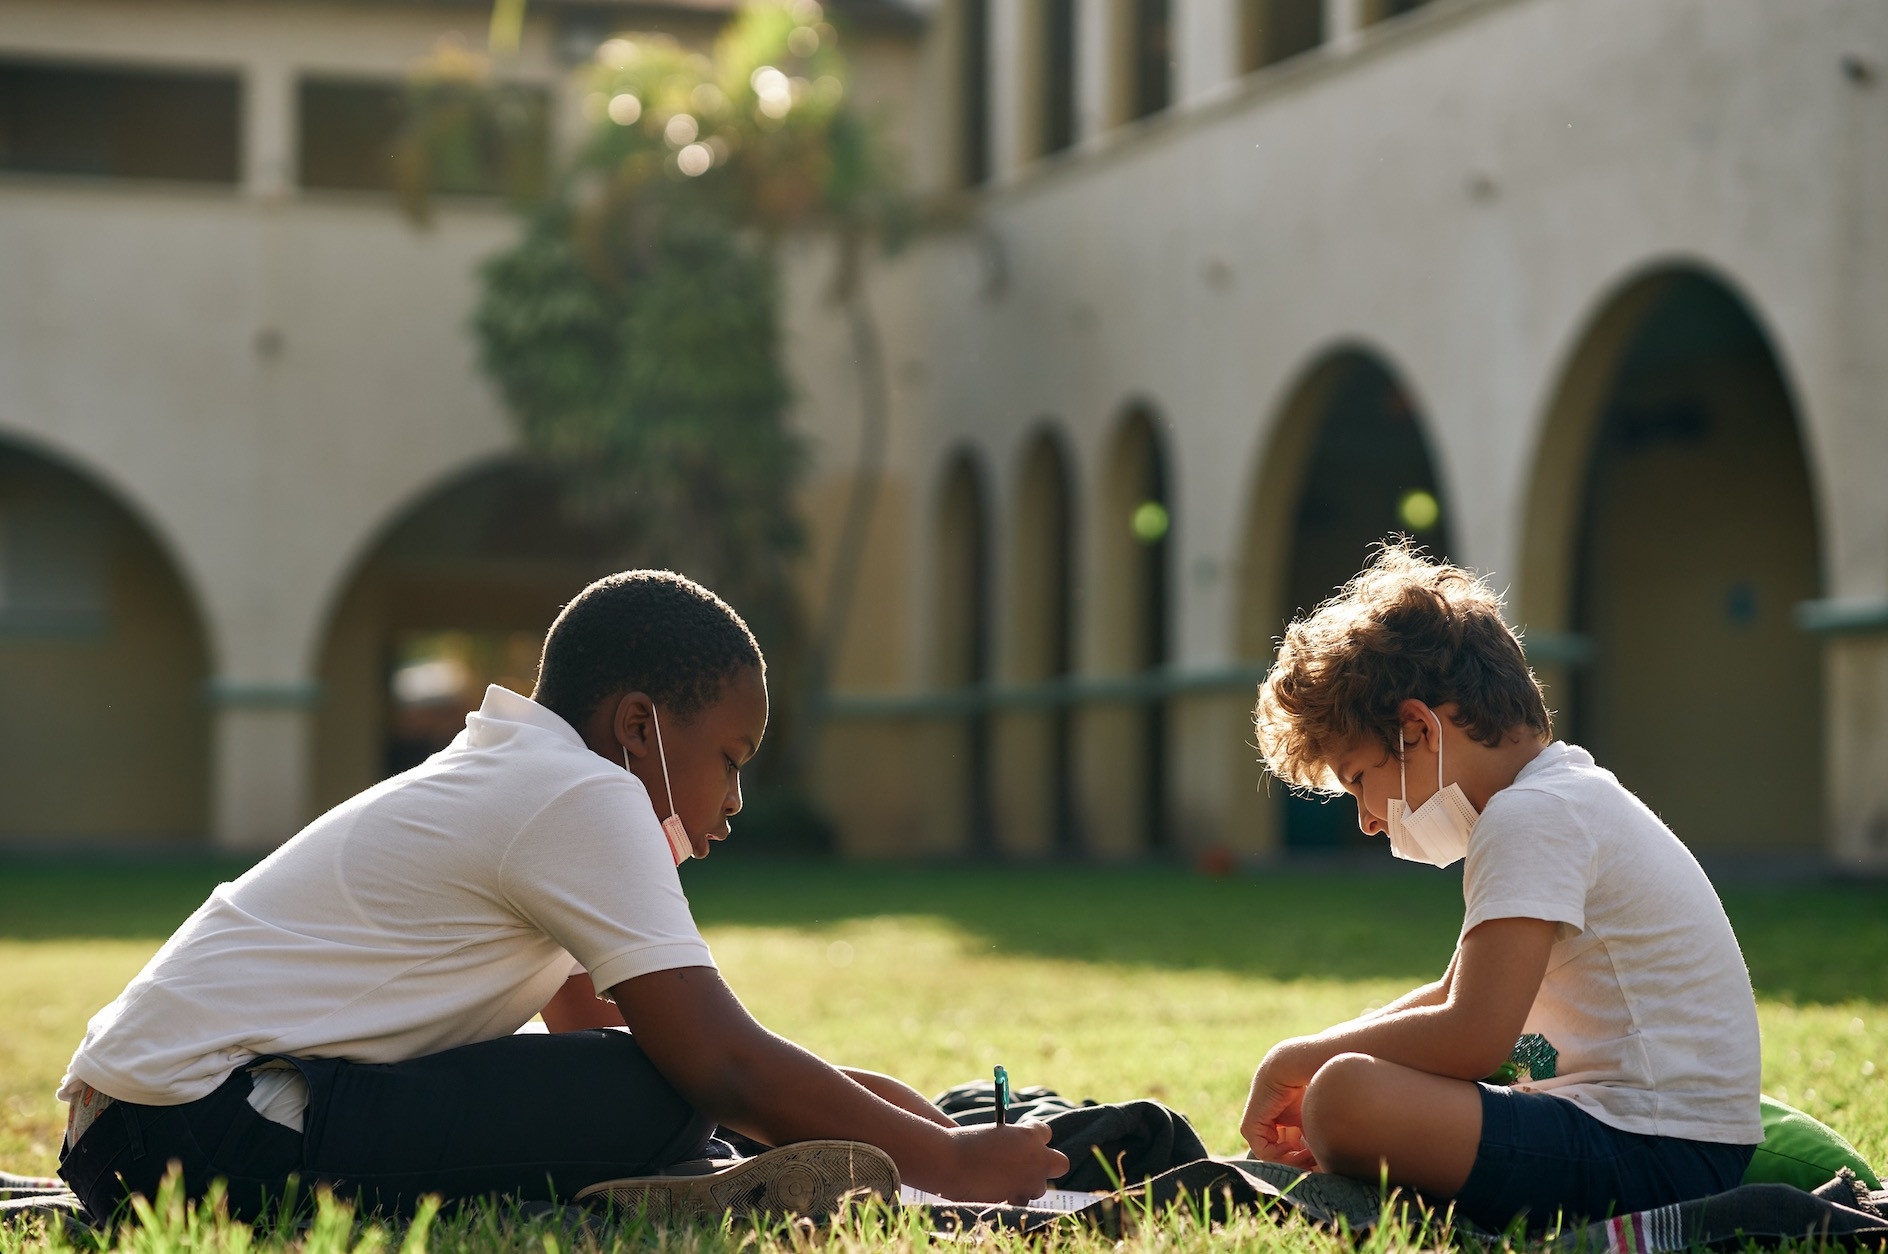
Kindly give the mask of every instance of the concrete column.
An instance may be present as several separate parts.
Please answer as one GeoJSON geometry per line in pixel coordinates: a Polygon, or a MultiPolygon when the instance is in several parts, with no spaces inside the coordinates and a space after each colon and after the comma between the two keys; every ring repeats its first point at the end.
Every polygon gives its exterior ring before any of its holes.
{"type": "Polygon", "coordinates": [[[1030,55],[1033,42],[1028,29],[1035,5],[1034,0],[989,0],[989,43],[991,152],[993,180],[1000,181],[1015,177],[1034,157],[1031,108],[1037,94],[1035,90],[1036,58],[1030,55]]]}
{"type": "Polygon", "coordinates": [[[1118,0],[1077,0],[1076,37],[1076,109],[1075,128],[1077,145],[1097,140],[1119,121],[1115,100],[1124,89],[1120,79],[1117,50],[1118,0]]]}
{"type": "Polygon", "coordinates": [[[1172,7],[1177,65],[1175,75],[1175,104],[1184,107],[1205,103],[1229,90],[1239,77],[1241,40],[1238,0],[1190,0],[1172,7]]]}
{"type": "Polygon", "coordinates": [[[289,67],[275,61],[251,63],[243,76],[243,177],[245,189],[253,198],[271,200],[286,197],[294,187],[296,160],[294,80],[289,67]]]}
{"type": "Polygon", "coordinates": [[[1888,867],[1888,735],[1888,632],[1832,636],[1825,645],[1826,757],[1832,855],[1839,861],[1888,867]]]}
{"type": "Polygon", "coordinates": [[[235,851],[268,851],[292,837],[308,820],[314,708],[318,692],[312,683],[243,683],[221,680],[211,685],[210,698],[214,709],[213,748],[213,837],[218,848],[235,851]]]}
{"type": "Polygon", "coordinates": [[[1327,45],[1340,52],[1345,51],[1356,39],[1366,23],[1365,0],[1324,0],[1325,31],[1327,45]]]}

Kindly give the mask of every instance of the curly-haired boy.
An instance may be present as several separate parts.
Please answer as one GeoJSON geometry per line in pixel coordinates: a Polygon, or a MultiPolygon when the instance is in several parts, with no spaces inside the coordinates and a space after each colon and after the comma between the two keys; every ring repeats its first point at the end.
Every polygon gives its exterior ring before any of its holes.
{"type": "Polygon", "coordinates": [[[1363,832],[1387,835],[1396,856],[1445,868],[1464,858],[1465,918],[1444,976],[1354,1020],[1273,1046],[1257,1070],[1241,1130],[1256,1157],[1412,1186],[1488,1228],[1636,1211],[1734,1187],[1763,1136],[1759,1108],[1759,1032],[1749,977],[1722,905],[1698,863],[1659,818],[1581,748],[1551,740],[1551,717],[1498,597],[1480,578],[1400,543],[1387,546],[1335,597],[1290,625],[1254,711],[1258,742],[1267,768],[1294,787],[1355,796],[1363,832]],[[1506,1085],[1482,1079],[1505,1069],[1506,1085]]]}

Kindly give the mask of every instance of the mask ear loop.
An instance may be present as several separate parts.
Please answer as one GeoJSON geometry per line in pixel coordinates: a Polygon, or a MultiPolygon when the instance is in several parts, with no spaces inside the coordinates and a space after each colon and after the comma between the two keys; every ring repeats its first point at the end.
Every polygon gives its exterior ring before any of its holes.
{"type": "Polygon", "coordinates": [[[1410,742],[1403,737],[1403,729],[1397,726],[1397,778],[1403,782],[1403,796],[1400,800],[1406,807],[1410,802],[1410,742]]]}
{"type": "Polygon", "coordinates": [[[659,718],[652,703],[651,711],[652,721],[655,731],[658,744],[658,752],[663,774],[665,790],[671,803],[671,817],[676,817],[677,812],[666,764],[666,756],[663,749],[659,718]]]}
{"type": "Polygon", "coordinates": [[[1425,710],[1435,722],[1437,734],[1438,777],[1437,792],[1439,796],[1443,788],[1442,728],[1439,716],[1432,710],[1425,710]]]}
{"type": "MultiPolygon", "coordinates": [[[[1407,742],[1399,727],[1399,768],[1404,804],[1408,807],[1407,778],[1407,742]]],[[[1438,796],[1443,788],[1442,731],[1439,716],[1432,710],[1425,709],[1425,713],[1435,722],[1437,734],[1438,779],[1437,790],[1438,796]]]]}

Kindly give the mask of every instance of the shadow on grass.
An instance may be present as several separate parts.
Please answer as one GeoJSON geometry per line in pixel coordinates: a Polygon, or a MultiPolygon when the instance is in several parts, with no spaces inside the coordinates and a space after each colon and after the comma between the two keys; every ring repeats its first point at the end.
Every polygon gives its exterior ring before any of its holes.
{"type": "MultiPolygon", "coordinates": [[[[1459,873],[1378,874],[1343,868],[1292,868],[1217,879],[1173,868],[937,867],[758,860],[724,853],[684,871],[684,882],[700,924],[820,929],[878,916],[931,917],[1004,953],[1180,969],[1216,970],[1277,980],[1389,978],[1419,982],[1440,975],[1453,945],[1461,909],[1459,873]]],[[[1802,1004],[1888,1000],[1888,883],[1772,886],[1733,884],[1722,891],[1760,996],[1802,1004]]],[[[205,861],[148,864],[0,862],[0,939],[165,938],[219,881],[240,873],[243,864],[205,861]]]]}

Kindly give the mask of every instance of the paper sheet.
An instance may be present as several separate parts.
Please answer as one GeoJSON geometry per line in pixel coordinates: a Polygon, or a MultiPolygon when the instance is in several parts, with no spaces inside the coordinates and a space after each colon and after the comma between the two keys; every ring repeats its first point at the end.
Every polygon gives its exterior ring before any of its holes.
{"type": "MultiPolygon", "coordinates": [[[[1029,1209],[1048,1212],[1065,1213],[1075,1211],[1109,1195],[1105,1193],[1052,1189],[1027,1204],[1029,1209]]],[[[906,1185],[901,1185],[900,1196],[901,1203],[952,1206],[976,1204],[956,1202],[938,1195],[906,1185]]]]}

